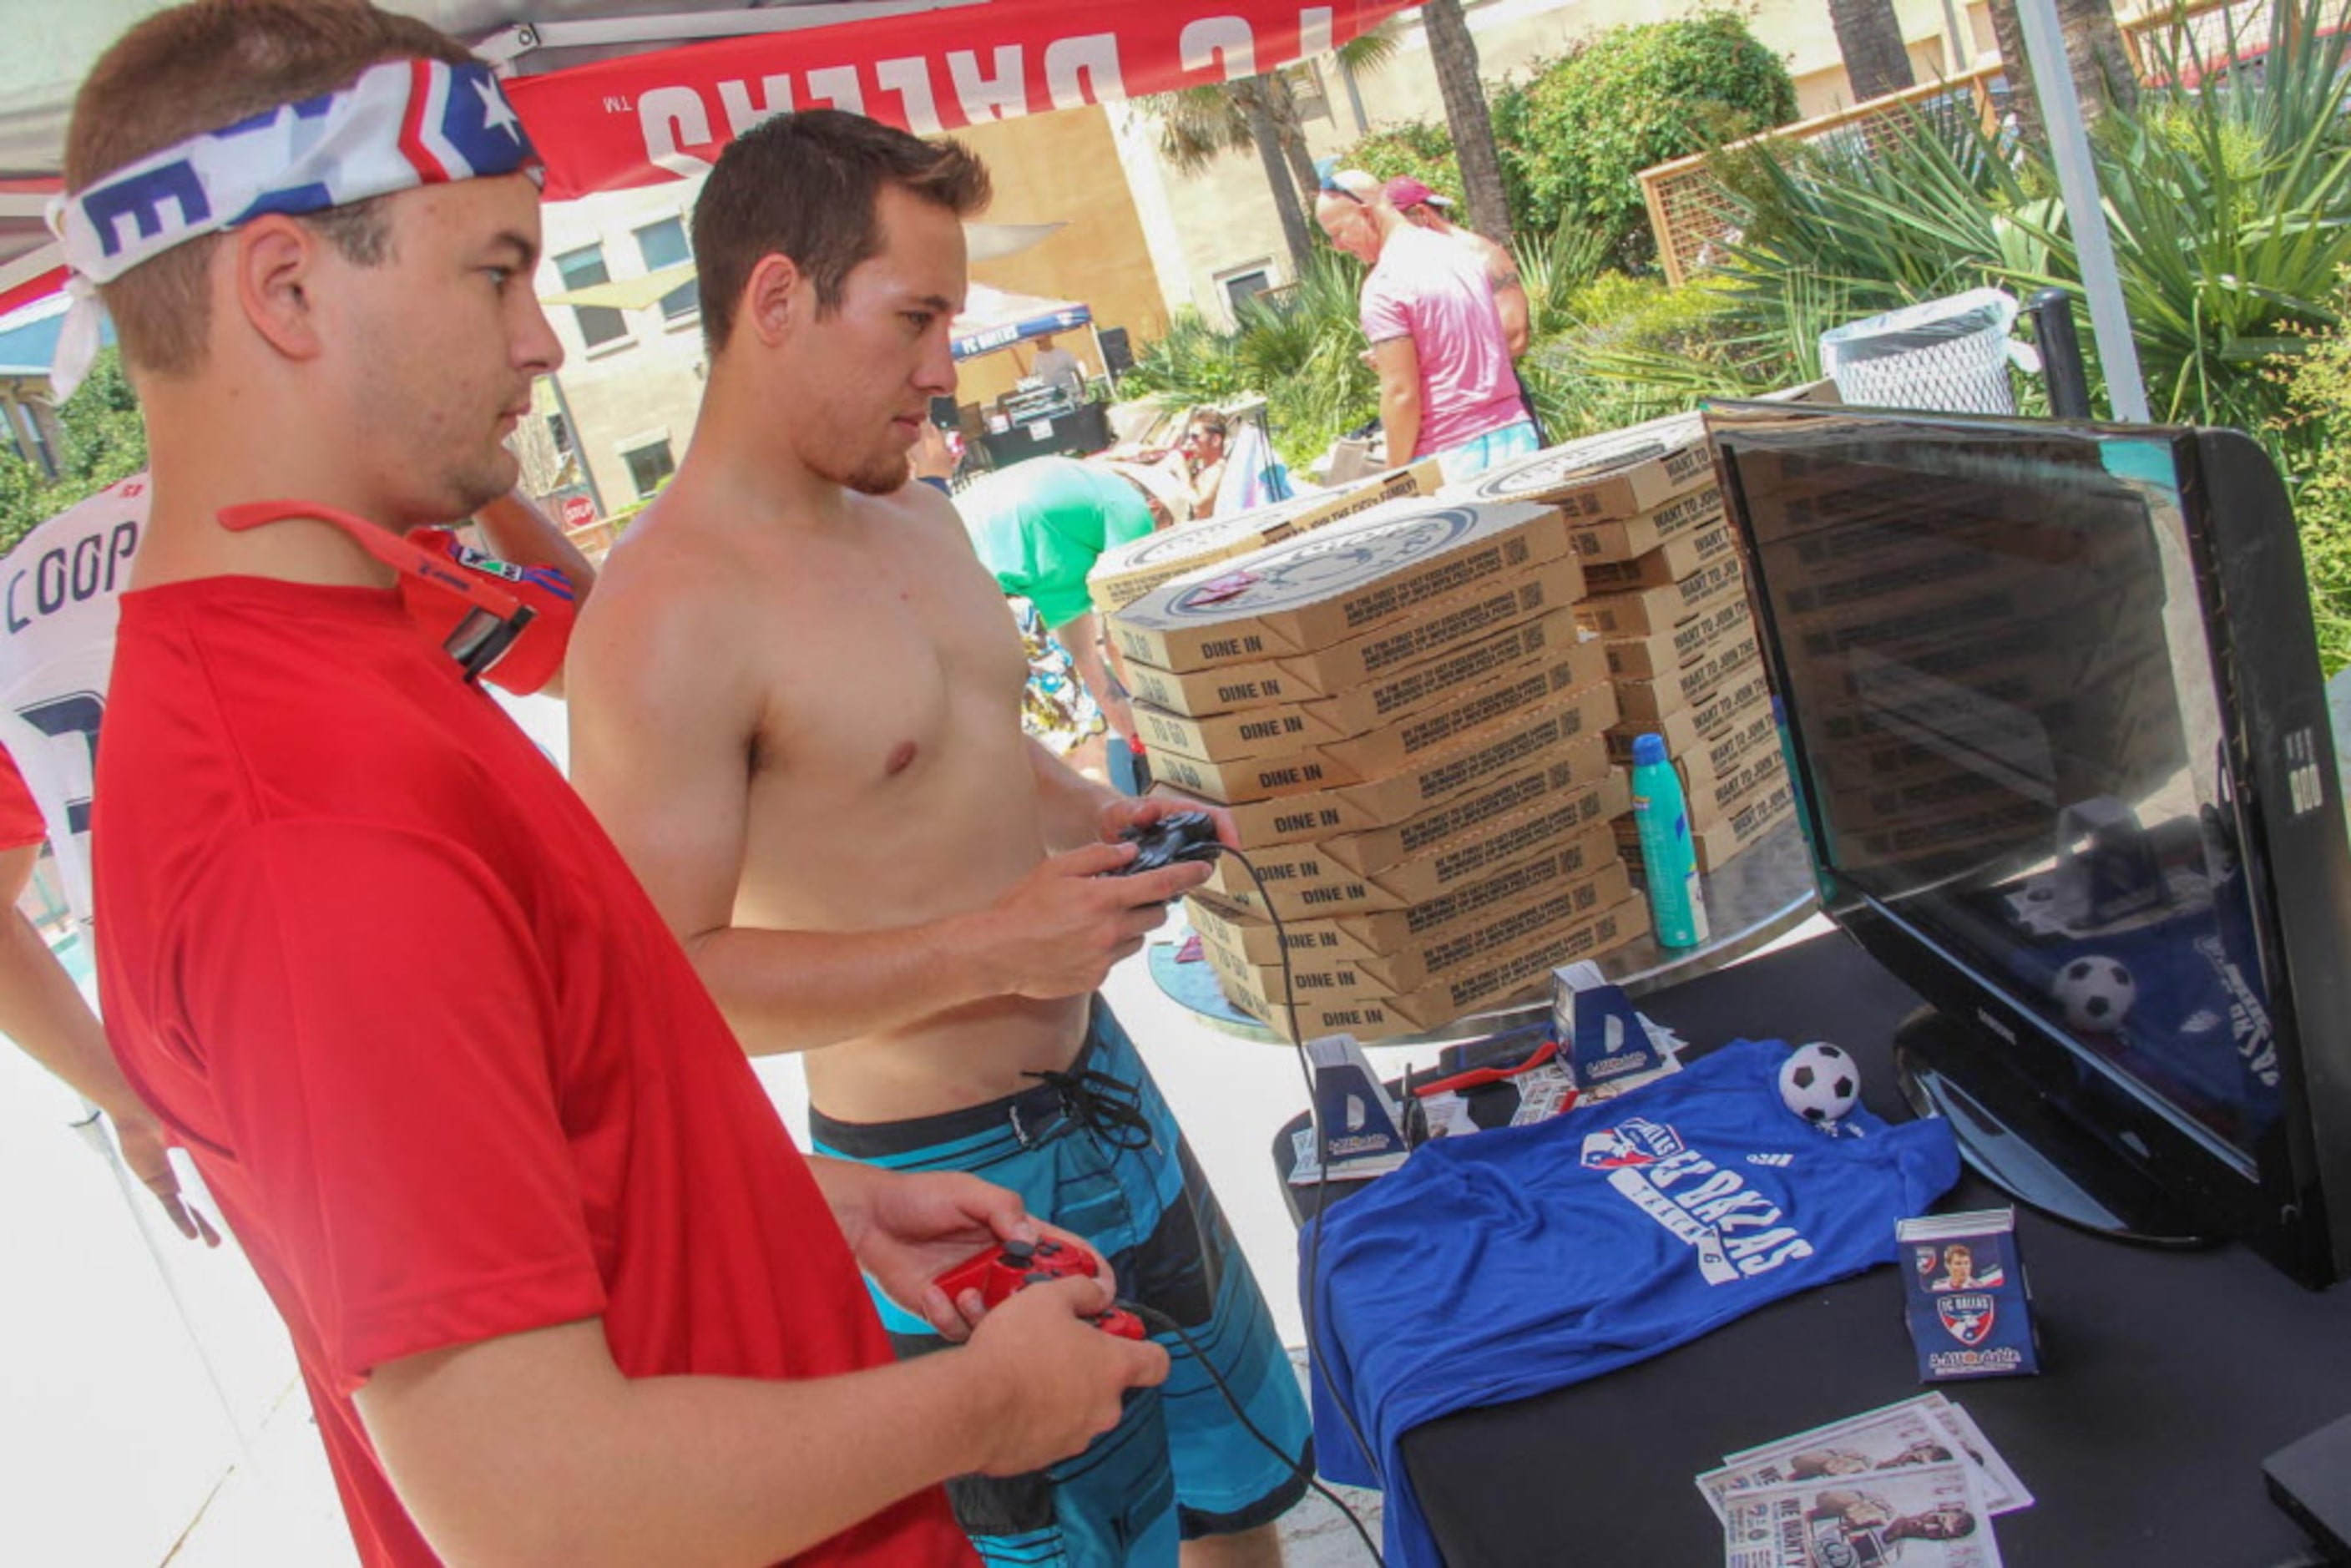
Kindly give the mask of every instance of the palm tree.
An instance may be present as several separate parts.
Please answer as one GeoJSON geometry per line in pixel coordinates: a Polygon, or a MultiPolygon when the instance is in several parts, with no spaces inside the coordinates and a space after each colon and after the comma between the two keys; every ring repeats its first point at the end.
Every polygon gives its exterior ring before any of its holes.
{"type": "MultiPolygon", "coordinates": [[[[2109,0],[2056,0],[2060,32],[2085,122],[2094,125],[2109,109],[2131,107],[2137,100],[2137,82],[2109,0]]],[[[2032,67],[2013,0],[1989,0],[1991,17],[2011,93],[2010,104],[2023,139],[2040,145],[2044,140],[2032,67]]]]}
{"type": "MultiPolygon", "coordinates": [[[[1311,238],[1302,204],[1302,193],[1314,183],[1310,160],[1301,177],[1284,152],[1281,122],[1269,83],[1280,79],[1275,73],[1232,82],[1188,88],[1143,99],[1144,106],[1161,123],[1160,152],[1171,165],[1186,175],[1204,172],[1227,152],[1252,150],[1258,154],[1281,226],[1293,277],[1303,277],[1312,255],[1311,238]]],[[[1287,82],[1282,82],[1280,97],[1288,103],[1287,82]]],[[[1287,117],[1295,125],[1294,105],[1287,117]]]]}
{"type": "MultiPolygon", "coordinates": [[[[1311,230],[1303,203],[1317,183],[1289,74],[1278,70],[1238,81],[1184,89],[1142,99],[1143,105],[1161,124],[1160,152],[1179,172],[1200,174],[1228,152],[1255,151],[1263,167],[1292,264],[1291,277],[1304,277],[1313,253],[1311,230]]],[[[1376,70],[1395,56],[1397,47],[1392,20],[1343,45],[1334,54],[1343,72],[1364,73],[1376,70]]]]}
{"type": "Polygon", "coordinates": [[[1916,78],[1892,0],[1829,0],[1830,16],[1855,102],[1861,102],[1915,86],[1916,78]]]}
{"type": "Polygon", "coordinates": [[[1479,76],[1477,47],[1458,0],[1423,0],[1422,20],[1439,84],[1462,180],[1471,226],[1505,248],[1512,243],[1512,227],[1487,101],[1479,76]]]}

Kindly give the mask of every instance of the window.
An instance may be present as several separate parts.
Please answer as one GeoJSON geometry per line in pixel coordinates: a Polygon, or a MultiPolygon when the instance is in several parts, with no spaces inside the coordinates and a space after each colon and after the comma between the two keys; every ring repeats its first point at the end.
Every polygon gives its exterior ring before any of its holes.
{"type": "Polygon", "coordinates": [[[568,456],[573,450],[572,438],[566,416],[560,411],[544,415],[549,437],[554,451],[559,457],[568,456]]]}
{"type": "MultiPolygon", "coordinates": [[[[611,281],[600,244],[558,255],[555,262],[568,292],[611,281]]],[[[585,346],[590,350],[630,336],[626,321],[621,310],[605,306],[573,306],[575,316],[585,346]]]]}
{"type": "MultiPolygon", "coordinates": [[[[691,260],[691,253],[683,218],[675,216],[634,232],[647,272],[654,272],[691,260]]],[[[659,303],[664,320],[673,322],[699,314],[699,280],[690,278],[663,297],[659,303]]]]}
{"type": "Polygon", "coordinates": [[[1230,308],[1238,319],[1240,305],[1272,287],[1270,268],[1261,263],[1219,278],[1230,308]]]}
{"type": "Polygon", "coordinates": [[[639,499],[650,497],[658,486],[675,471],[675,463],[668,438],[663,437],[647,444],[625,449],[622,453],[639,499]]]}

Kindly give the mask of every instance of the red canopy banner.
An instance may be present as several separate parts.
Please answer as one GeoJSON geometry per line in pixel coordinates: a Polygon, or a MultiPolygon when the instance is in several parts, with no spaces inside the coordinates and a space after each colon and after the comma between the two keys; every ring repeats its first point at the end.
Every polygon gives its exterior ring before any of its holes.
{"type": "Polygon", "coordinates": [[[1250,77],[1296,63],[1349,42],[1405,5],[1407,0],[1342,0],[1316,6],[1281,0],[1167,0],[1164,3],[1071,5],[1068,0],[992,0],[905,16],[697,44],[506,81],[506,90],[548,163],[547,194],[559,199],[705,172],[727,142],[769,116],[799,109],[835,106],[926,135],[1025,115],[1250,77]]]}

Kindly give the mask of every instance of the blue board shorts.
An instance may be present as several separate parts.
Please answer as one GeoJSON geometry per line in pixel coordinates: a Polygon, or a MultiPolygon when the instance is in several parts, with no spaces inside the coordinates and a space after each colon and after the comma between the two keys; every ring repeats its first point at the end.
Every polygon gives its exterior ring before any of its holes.
{"type": "Polygon", "coordinates": [[[1525,418],[1483,433],[1468,441],[1435,453],[1447,484],[1458,483],[1514,458],[1540,450],[1537,430],[1531,418],[1525,418]]]}
{"type": "MultiPolygon", "coordinates": [[[[960,1521],[987,1562],[1011,1564],[1175,1564],[1180,1540],[1250,1530],[1277,1519],[1302,1496],[1312,1462],[1311,1426],[1293,1371],[1253,1277],[1198,1166],[1133,1044],[1098,997],[1079,1060],[1030,1090],[980,1106],[890,1124],[845,1124],[811,1111],[816,1152],[902,1171],[965,1171],[1020,1193],[1030,1212],[1084,1238],[1115,1270],[1121,1294],[1179,1323],[1227,1385],[1251,1423],[1301,1467],[1278,1457],[1246,1432],[1201,1363],[1172,1333],[1153,1335],[1171,1354],[1171,1374],[1161,1388],[1130,1391],[1120,1424],[1077,1457],[1029,1477],[957,1479],[947,1486],[960,1521]]],[[[875,1301],[902,1358],[948,1348],[925,1324],[875,1292],[875,1301]]]]}

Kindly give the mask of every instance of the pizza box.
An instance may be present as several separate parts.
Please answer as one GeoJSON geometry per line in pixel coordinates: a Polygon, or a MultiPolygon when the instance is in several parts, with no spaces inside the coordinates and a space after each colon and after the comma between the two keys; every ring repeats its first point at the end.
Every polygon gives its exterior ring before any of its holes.
{"type": "Polygon", "coordinates": [[[1580,644],[1589,649],[1580,656],[1585,673],[1570,684],[1579,685],[1605,677],[1605,655],[1597,638],[1585,644],[1572,609],[1564,607],[1449,653],[1323,698],[1198,716],[1172,713],[1139,698],[1133,706],[1137,732],[1153,755],[1169,752],[1206,761],[1223,762],[1349,739],[1424,711],[1458,687],[1517,672],[1557,654],[1575,655],[1580,644]]]}
{"type": "MultiPolygon", "coordinates": [[[[1555,883],[1509,907],[1488,913],[1448,935],[1409,943],[1380,954],[1293,950],[1289,977],[1300,998],[1383,998],[1410,995],[1625,900],[1632,893],[1629,873],[1611,843],[1606,862],[1577,879],[1555,883]]],[[[1283,1004],[1285,974],[1280,963],[1250,963],[1221,946],[1203,942],[1202,950],[1227,997],[1259,1017],[1283,1004]]]]}
{"type": "Polygon", "coordinates": [[[1719,693],[1727,683],[1761,669],[1761,649],[1751,628],[1732,636],[1694,664],[1654,679],[1628,679],[1616,681],[1620,712],[1628,726],[1652,720],[1677,707],[1697,707],[1719,693]]]}
{"type": "Polygon", "coordinates": [[[1608,732],[1611,758],[1615,765],[1630,767],[1633,744],[1642,732],[1658,733],[1666,738],[1668,755],[1679,755],[1708,744],[1729,730],[1752,724],[1760,715],[1771,714],[1771,696],[1768,678],[1760,664],[1740,674],[1698,704],[1675,708],[1653,717],[1622,720],[1608,732]]]}
{"type": "Polygon", "coordinates": [[[1598,786],[1590,786],[1539,806],[1477,827],[1372,874],[1357,873],[1306,845],[1249,856],[1265,889],[1231,856],[1217,857],[1203,891],[1228,908],[1246,914],[1280,915],[1284,921],[1347,913],[1403,909],[1424,903],[1578,836],[1603,831],[1609,819],[1601,809],[1610,796],[1598,786]]]}
{"type": "MultiPolygon", "coordinates": [[[[1244,850],[1305,840],[1325,840],[1402,822],[1532,768],[1564,759],[1563,748],[1581,738],[1602,734],[1617,717],[1614,686],[1604,681],[1559,696],[1506,724],[1429,752],[1405,769],[1359,784],[1334,786],[1305,794],[1227,805],[1244,850]]],[[[1172,787],[1159,791],[1180,802],[1190,797],[1172,787]]]]}
{"type": "Polygon", "coordinates": [[[1690,617],[1676,627],[1640,637],[1606,639],[1608,673],[1618,678],[1651,678],[1695,664],[1737,635],[1747,633],[1753,623],[1752,608],[1742,583],[1733,581],[1695,610],[1690,617]]]}
{"type": "MultiPolygon", "coordinates": [[[[1699,871],[1709,873],[1792,816],[1792,796],[1783,774],[1779,780],[1716,821],[1692,825],[1692,839],[1699,871]]],[[[1619,850],[1638,871],[1640,864],[1638,834],[1630,814],[1614,819],[1614,829],[1619,850]]]]}
{"type": "Polygon", "coordinates": [[[1195,716],[1324,698],[1459,650],[1515,625],[1574,603],[1582,592],[1581,570],[1571,556],[1541,562],[1522,577],[1488,583],[1429,605],[1404,621],[1328,647],[1289,657],[1178,674],[1131,660],[1125,664],[1125,683],[1132,695],[1166,712],[1195,716]]]}
{"type": "Polygon", "coordinates": [[[1717,560],[1738,560],[1733,534],[1727,521],[1719,515],[1712,522],[1630,559],[1586,562],[1585,575],[1588,592],[1603,593],[1660,588],[1689,579],[1717,560]]]}
{"type": "Polygon", "coordinates": [[[1543,764],[1435,808],[1402,823],[1320,841],[1318,846],[1332,859],[1359,873],[1369,874],[1495,818],[1547,802],[1552,797],[1593,786],[1601,789],[1600,816],[1616,815],[1615,794],[1629,789],[1625,776],[1607,763],[1604,737],[1592,733],[1555,749],[1543,764]]]}
{"type": "Polygon", "coordinates": [[[1419,709],[1397,721],[1342,740],[1228,761],[1207,760],[1174,752],[1150,752],[1154,777],[1189,792],[1225,803],[1278,798],[1382,778],[1410,766],[1415,758],[1465,737],[1486,732],[1562,695],[1604,685],[1604,656],[1596,642],[1570,642],[1520,662],[1519,667],[1478,684],[1447,688],[1419,709]]]}
{"type": "Polygon", "coordinates": [[[1400,497],[1432,494],[1441,483],[1441,468],[1433,457],[1337,487],[1161,530],[1103,552],[1088,576],[1088,589],[1096,609],[1113,612],[1166,581],[1225,559],[1245,554],[1400,497]]]}
{"type": "Polygon", "coordinates": [[[1164,583],[1110,616],[1113,642],[1124,657],[1162,671],[1182,673],[1300,655],[1427,614],[1430,608],[1482,587],[1516,582],[1541,562],[1572,557],[1563,519],[1551,507],[1520,504],[1478,506],[1416,497],[1387,502],[1364,513],[1164,583]]]}
{"type": "Polygon", "coordinates": [[[1743,565],[1735,552],[1715,560],[1692,576],[1655,588],[1588,594],[1578,606],[1579,619],[1586,628],[1608,637],[1649,635],[1681,624],[1701,605],[1720,593],[1728,583],[1744,580],[1743,565]]]}
{"type": "Polygon", "coordinates": [[[1573,548],[1587,564],[1629,561],[1679,538],[1719,523],[1725,515],[1723,495],[1719,486],[1710,484],[1678,497],[1656,509],[1624,518],[1608,518],[1571,522],[1570,538],[1573,548]]]}
{"type": "Polygon", "coordinates": [[[1641,733],[1658,733],[1665,738],[1668,757],[1683,768],[1686,780],[1694,769],[1703,769],[1706,777],[1719,776],[1733,769],[1763,750],[1781,751],[1779,724],[1769,706],[1757,706],[1708,735],[1694,728],[1694,709],[1679,709],[1655,724],[1621,727],[1605,737],[1611,766],[1630,768],[1633,744],[1641,733]]]}
{"type": "Polygon", "coordinates": [[[1735,813],[1746,801],[1774,787],[1783,787],[1787,778],[1784,760],[1777,746],[1758,749],[1725,768],[1718,768],[1707,762],[1702,752],[1677,768],[1683,779],[1687,809],[1692,824],[1707,825],[1735,813]]]}
{"type": "MultiPolygon", "coordinates": [[[[1596,868],[1603,859],[1582,842],[1588,831],[1532,849],[1447,892],[1399,910],[1356,910],[1293,918],[1284,914],[1279,930],[1260,901],[1245,907],[1206,892],[1190,894],[1187,908],[1193,928],[1202,940],[1249,963],[1275,963],[1280,939],[1286,938],[1290,951],[1342,954],[1369,961],[1535,899],[1562,882],[1596,868]]],[[[1630,808],[1629,789],[1618,781],[1604,791],[1604,803],[1630,808]]]]}
{"type": "MultiPolygon", "coordinates": [[[[1383,998],[1299,998],[1294,1027],[1308,1039],[1336,1032],[1353,1033],[1358,1040],[1374,1040],[1440,1028],[1464,1016],[1542,993],[1552,967],[1604,954],[1650,928],[1646,902],[1630,896],[1613,905],[1554,929],[1453,979],[1437,982],[1406,995],[1383,998]]],[[[1259,1016],[1276,1035],[1291,1039],[1291,1024],[1288,1009],[1269,1007],[1259,1016]]]]}
{"type": "Polygon", "coordinates": [[[1481,502],[1537,501],[1558,507],[1571,521],[1628,517],[1661,507],[1678,496],[1713,482],[1715,471],[1711,444],[1699,415],[1677,414],[1547,448],[1439,491],[1440,498],[1481,502]]]}

